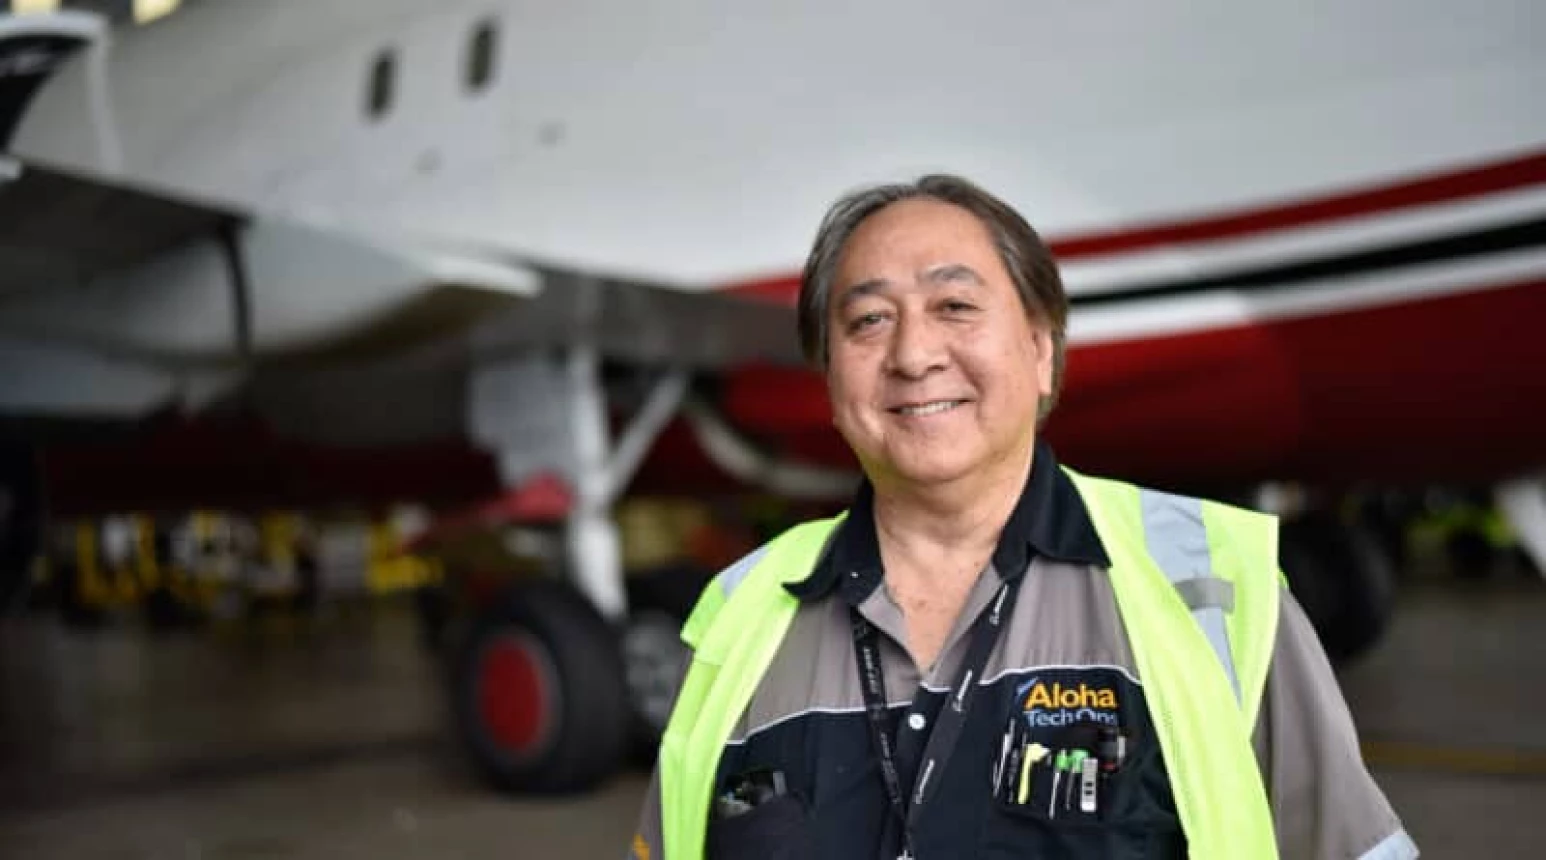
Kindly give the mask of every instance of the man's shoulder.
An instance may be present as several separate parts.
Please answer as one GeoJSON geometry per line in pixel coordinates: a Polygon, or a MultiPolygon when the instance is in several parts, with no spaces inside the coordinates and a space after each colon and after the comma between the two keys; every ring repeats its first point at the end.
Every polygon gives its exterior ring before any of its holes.
{"type": "Polygon", "coordinates": [[[719,614],[732,598],[746,590],[750,583],[758,584],[750,591],[760,593],[763,586],[783,592],[783,585],[802,580],[811,573],[844,515],[840,514],[831,518],[808,520],[791,526],[741,557],[713,576],[704,587],[684,629],[684,636],[694,641],[719,614]]]}
{"type": "Polygon", "coordinates": [[[832,517],[807,520],[792,525],[724,569],[715,578],[727,597],[740,587],[755,570],[768,570],[787,575],[809,573],[809,568],[822,556],[837,528],[845,518],[846,512],[832,517]],[[792,561],[805,562],[805,570],[776,570],[792,561]]]}
{"type": "Polygon", "coordinates": [[[1219,518],[1219,525],[1254,524],[1278,521],[1276,515],[1260,509],[1241,499],[1227,499],[1216,495],[1166,488],[1144,482],[1113,476],[1081,472],[1064,465],[1062,469],[1080,490],[1088,504],[1091,491],[1098,494],[1117,492],[1134,496],[1140,505],[1168,504],[1195,507],[1219,518]]]}

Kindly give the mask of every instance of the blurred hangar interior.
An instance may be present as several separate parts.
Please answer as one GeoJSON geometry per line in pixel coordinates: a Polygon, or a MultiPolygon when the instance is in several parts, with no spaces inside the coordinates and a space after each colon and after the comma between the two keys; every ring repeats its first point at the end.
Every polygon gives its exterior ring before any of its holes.
{"type": "Polygon", "coordinates": [[[1044,45],[1094,45],[1037,56],[988,35],[1025,28],[1030,8],[997,3],[942,22],[925,2],[888,3],[873,36],[903,43],[943,31],[981,48],[961,69],[856,69],[835,46],[857,37],[853,19],[744,9],[710,28],[694,5],[299,0],[11,1],[0,16],[0,760],[0,841],[27,856],[493,856],[514,823],[551,856],[614,855],[626,842],[683,654],[676,630],[708,577],[793,522],[841,509],[858,473],[794,337],[794,294],[813,220],[834,196],[864,181],[942,168],[966,171],[1024,208],[1058,254],[1073,304],[1065,394],[1046,431],[1068,464],[1281,513],[1283,566],[1339,669],[1375,771],[1428,856],[1530,856],[1546,791],[1546,750],[1536,729],[1546,667],[1546,338],[1546,64],[1529,3],[1488,0],[1461,16],[1437,0],[1287,8],[1154,4],[1036,11],[1044,45]],[[1023,90],[1082,61],[1079,93],[1023,90]],[[839,118],[873,137],[812,140],[839,118]],[[976,111],[1039,98],[1034,118],[976,111]]]}

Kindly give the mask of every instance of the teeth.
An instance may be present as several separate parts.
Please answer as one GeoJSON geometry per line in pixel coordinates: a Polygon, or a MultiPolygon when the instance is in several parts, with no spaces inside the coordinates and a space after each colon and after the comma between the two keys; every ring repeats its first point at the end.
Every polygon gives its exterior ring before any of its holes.
{"type": "Polygon", "coordinates": [[[898,410],[901,414],[911,416],[925,416],[940,413],[956,407],[961,401],[938,401],[920,406],[912,406],[902,407],[898,410]]]}

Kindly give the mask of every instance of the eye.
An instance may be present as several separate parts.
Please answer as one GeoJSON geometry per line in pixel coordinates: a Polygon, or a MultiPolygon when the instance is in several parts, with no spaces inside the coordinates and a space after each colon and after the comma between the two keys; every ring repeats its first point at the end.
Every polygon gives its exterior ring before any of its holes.
{"type": "Polygon", "coordinates": [[[976,306],[966,301],[958,299],[947,299],[942,304],[942,309],[948,313],[956,314],[970,312],[977,310],[976,306]]]}
{"type": "Polygon", "coordinates": [[[881,312],[870,312],[858,316],[849,321],[847,327],[848,333],[856,333],[879,324],[885,320],[885,314],[881,312]]]}

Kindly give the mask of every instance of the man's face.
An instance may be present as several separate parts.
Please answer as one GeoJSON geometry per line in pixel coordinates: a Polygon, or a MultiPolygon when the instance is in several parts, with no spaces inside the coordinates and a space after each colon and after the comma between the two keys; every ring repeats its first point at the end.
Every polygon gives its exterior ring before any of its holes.
{"type": "Polygon", "coordinates": [[[916,199],[897,202],[866,219],[850,238],[839,261],[828,308],[828,386],[836,425],[874,481],[928,486],[1023,464],[1035,435],[1039,397],[1051,394],[1053,349],[1049,330],[1030,319],[984,225],[967,211],[945,203],[916,199]]]}

